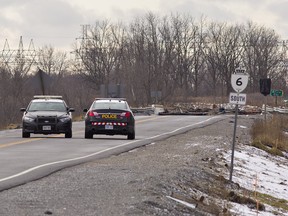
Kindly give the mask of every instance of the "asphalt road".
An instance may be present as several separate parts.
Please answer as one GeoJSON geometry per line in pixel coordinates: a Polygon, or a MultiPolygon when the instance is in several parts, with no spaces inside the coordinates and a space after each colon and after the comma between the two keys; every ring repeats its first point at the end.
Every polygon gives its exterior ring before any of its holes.
{"type": "Polygon", "coordinates": [[[67,167],[93,160],[119,154],[126,151],[163,139],[176,134],[182,133],[196,127],[200,127],[225,118],[225,116],[136,116],[136,140],[127,140],[127,136],[114,136],[94,135],[94,139],[84,139],[84,122],[73,122],[73,138],[69,139],[64,139],[64,134],[58,135],[37,135],[31,134],[31,138],[22,139],[21,134],[21,129],[5,131],[0,131],[0,191],[14,187],[43,177],[67,167]]]}

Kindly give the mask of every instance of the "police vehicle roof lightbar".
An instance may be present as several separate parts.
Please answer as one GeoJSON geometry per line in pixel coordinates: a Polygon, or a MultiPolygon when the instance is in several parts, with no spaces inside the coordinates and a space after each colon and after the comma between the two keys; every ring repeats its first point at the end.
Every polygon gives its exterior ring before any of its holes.
{"type": "Polygon", "coordinates": [[[36,95],[35,94],[34,99],[62,99],[62,96],[54,95],[36,95]]]}

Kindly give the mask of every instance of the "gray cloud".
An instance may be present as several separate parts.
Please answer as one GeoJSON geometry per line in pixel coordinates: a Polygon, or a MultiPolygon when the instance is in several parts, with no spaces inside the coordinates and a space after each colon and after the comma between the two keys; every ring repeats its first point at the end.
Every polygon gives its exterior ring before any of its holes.
{"type": "Polygon", "coordinates": [[[59,0],[0,0],[1,9],[0,18],[0,48],[6,37],[11,40],[16,40],[16,46],[21,35],[27,44],[32,37],[36,47],[50,44],[56,47],[64,47],[68,48],[75,42],[75,38],[81,36],[81,24],[92,24],[97,20],[110,19],[113,21],[121,21],[128,22],[151,11],[158,15],[168,15],[172,13],[188,14],[197,19],[203,16],[212,21],[246,23],[248,19],[254,22],[260,21],[260,25],[264,24],[276,30],[275,31],[288,39],[288,24],[286,24],[288,3],[287,1],[271,0],[196,0],[155,0],[155,4],[148,8],[134,8],[126,2],[128,8],[113,5],[109,9],[105,3],[96,0],[92,1],[78,1],[82,3],[76,5],[77,1],[59,0]]]}
{"type": "Polygon", "coordinates": [[[64,43],[66,47],[68,42],[70,39],[72,45],[74,39],[78,36],[78,32],[80,32],[80,26],[83,22],[84,16],[78,8],[74,8],[66,2],[61,0],[48,0],[50,1],[42,0],[32,0],[28,1],[24,1],[19,4],[14,10],[11,4],[6,6],[6,10],[11,9],[11,13],[17,14],[18,20],[9,20],[3,17],[1,24],[4,28],[8,28],[21,36],[23,36],[23,40],[30,41],[30,38],[34,40],[35,45],[45,44],[46,45],[58,46],[62,47],[64,43]]]}
{"type": "Polygon", "coordinates": [[[276,16],[276,20],[274,26],[271,27],[277,29],[277,32],[281,34],[282,35],[284,40],[288,40],[288,22],[287,24],[288,16],[287,10],[288,8],[288,3],[287,1],[284,1],[280,2],[276,2],[272,4],[269,4],[267,8],[270,12],[276,16]]]}

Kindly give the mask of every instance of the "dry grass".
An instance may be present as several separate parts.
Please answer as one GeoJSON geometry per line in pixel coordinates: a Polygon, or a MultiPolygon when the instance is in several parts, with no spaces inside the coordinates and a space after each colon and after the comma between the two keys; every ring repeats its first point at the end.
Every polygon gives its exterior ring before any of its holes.
{"type": "Polygon", "coordinates": [[[73,121],[83,121],[84,119],[84,115],[76,115],[78,116],[73,116],[73,121]]]}
{"type": "Polygon", "coordinates": [[[258,192],[258,197],[260,201],[260,202],[265,203],[269,205],[279,209],[283,209],[288,211],[288,201],[286,200],[277,198],[270,195],[259,193],[258,192]]]}
{"type": "Polygon", "coordinates": [[[288,128],[288,115],[274,114],[271,118],[267,119],[266,122],[263,120],[257,120],[253,125],[251,131],[252,138],[253,140],[252,145],[268,152],[275,155],[282,155],[283,150],[284,151],[288,152],[288,140],[287,133],[285,136],[285,132],[288,128]]]}
{"type": "Polygon", "coordinates": [[[7,130],[12,129],[18,129],[22,126],[19,124],[9,124],[9,125],[1,127],[0,128],[1,131],[2,129],[5,130],[9,129],[7,130]]]}

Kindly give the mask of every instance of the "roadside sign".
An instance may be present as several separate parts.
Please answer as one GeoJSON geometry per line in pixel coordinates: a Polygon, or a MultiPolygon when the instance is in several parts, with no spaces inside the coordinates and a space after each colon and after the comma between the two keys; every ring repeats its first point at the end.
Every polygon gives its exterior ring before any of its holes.
{"type": "Polygon", "coordinates": [[[229,96],[229,103],[234,104],[242,105],[246,105],[246,103],[247,99],[246,94],[233,93],[231,92],[229,96]]]}
{"type": "Polygon", "coordinates": [[[247,87],[248,83],[248,74],[246,74],[244,69],[239,69],[238,67],[235,71],[235,73],[231,75],[231,84],[233,88],[236,92],[241,92],[247,87]]]}
{"type": "Polygon", "coordinates": [[[236,104],[235,111],[235,117],[234,128],[233,137],[232,148],[231,161],[230,172],[229,181],[232,182],[233,169],[234,165],[234,153],[235,149],[236,133],[237,123],[238,109],[238,105],[245,105],[246,103],[246,94],[239,94],[247,87],[248,83],[248,74],[245,73],[245,69],[237,68],[235,71],[235,73],[231,75],[231,84],[236,93],[230,93],[229,98],[229,103],[234,104],[236,104]]]}
{"type": "Polygon", "coordinates": [[[279,97],[283,96],[283,91],[281,90],[271,89],[270,94],[272,96],[281,96],[279,97]]]}

